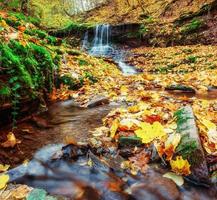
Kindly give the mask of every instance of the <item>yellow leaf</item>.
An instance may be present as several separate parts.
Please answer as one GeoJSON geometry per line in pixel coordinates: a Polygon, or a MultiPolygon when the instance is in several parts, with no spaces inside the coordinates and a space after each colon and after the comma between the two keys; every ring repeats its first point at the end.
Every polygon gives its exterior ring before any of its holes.
{"type": "Polygon", "coordinates": [[[136,105],[138,105],[140,110],[145,110],[150,106],[148,104],[143,102],[140,102],[136,105]]]}
{"type": "Polygon", "coordinates": [[[116,119],[112,122],[112,125],[110,129],[110,137],[114,138],[115,135],[119,126],[119,121],[120,120],[116,119]]]}
{"type": "Polygon", "coordinates": [[[9,180],[9,175],[1,175],[0,178],[0,190],[5,188],[9,180]]]}
{"type": "Polygon", "coordinates": [[[5,28],[8,26],[5,20],[1,20],[0,25],[5,28]]]}
{"type": "Polygon", "coordinates": [[[127,95],[128,93],[128,88],[126,86],[122,86],[120,90],[121,91],[121,95],[127,95]]]}
{"type": "Polygon", "coordinates": [[[133,105],[135,106],[131,106],[128,108],[128,112],[132,113],[136,113],[140,111],[140,109],[139,105],[133,105]]]}
{"type": "Polygon", "coordinates": [[[0,164],[0,172],[4,172],[8,170],[10,166],[11,165],[4,165],[0,164]]]}
{"type": "Polygon", "coordinates": [[[20,141],[16,139],[15,135],[11,132],[7,135],[7,141],[3,143],[2,144],[3,147],[7,148],[8,147],[12,147],[13,148],[16,144],[20,143],[20,141]]]}
{"type": "Polygon", "coordinates": [[[141,129],[135,131],[135,135],[136,133],[137,137],[139,137],[141,138],[143,143],[149,143],[156,139],[160,139],[162,137],[166,135],[166,134],[163,127],[159,122],[154,122],[153,124],[145,123],[147,122],[142,122],[140,125],[141,129]]]}
{"type": "Polygon", "coordinates": [[[185,160],[181,157],[183,156],[178,156],[177,155],[176,160],[171,160],[170,163],[173,173],[174,172],[177,174],[181,175],[185,175],[186,176],[190,174],[191,173],[190,169],[190,165],[188,161],[189,160],[185,160]]]}
{"type": "Polygon", "coordinates": [[[210,121],[204,118],[200,118],[200,122],[210,131],[211,130],[216,130],[216,125],[210,121]]]}

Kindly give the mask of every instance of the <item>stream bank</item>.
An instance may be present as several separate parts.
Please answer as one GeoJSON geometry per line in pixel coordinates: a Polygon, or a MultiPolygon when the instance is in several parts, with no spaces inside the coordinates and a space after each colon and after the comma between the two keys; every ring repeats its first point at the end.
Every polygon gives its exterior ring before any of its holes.
{"type": "MultiPolygon", "coordinates": [[[[48,107],[48,111],[39,115],[34,116],[28,120],[22,123],[18,124],[18,126],[14,133],[21,142],[17,147],[11,149],[7,147],[7,149],[0,147],[0,162],[11,165],[12,167],[20,164],[27,159],[31,159],[36,151],[48,144],[64,143],[68,140],[74,140],[78,142],[87,142],[89,132],[102,125],[102,121],[101,119],[107,115],[111,109],[117,107],[117,105],[103,105],[98,107],[88,108],[81,108],[77,105],[71,100],[59,102],[53,104],[48,107]]],[[[0,135],[1,142],[5,140],[6,136],[10,129],[11,128],[1,128],[0,135]]]]}

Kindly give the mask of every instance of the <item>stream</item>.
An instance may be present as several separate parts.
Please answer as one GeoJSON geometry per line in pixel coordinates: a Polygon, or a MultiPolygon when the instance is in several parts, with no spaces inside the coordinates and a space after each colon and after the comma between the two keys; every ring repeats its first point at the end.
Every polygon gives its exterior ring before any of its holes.
{"type": "MultiPolygon", "coordinates": [[[[6,151],[0,146],[0,161],[9,164],[15,168],[8,172],[11,182],[26,184],[33,187],[44,189],[52,195],[62,195],[66,197],[59,199],[115,200],[139,200],[143,199],[152,200],[172,200],[176,199],[191,200],[211,200],[216,188],[194,187],[188,183],[181,187],[177,187],[174,182],[161,176],[166,171],[155,165],[149,167],[146,174],[131,175],[130,173],[120,168],[120,164],[123,159],[117,155],[111,155],[107,152],[102,155],[95,149],[90,148],[88,145],[80,146],[74,145],[74,140],[80,144],[86,144],[88,139],[92,137],[90,131],[102,125],[102,118],[106,116],[112,109],[121,106],[115,103],[108,104],[91,108],[80,108],[71,100],[68,101],[55,103],[49,106],[48,111],[19,124],[16,135],[21,142],[15,149],[10,149],[6,151]],[[27,164],[20,164],[26,159],[31,161],[27,164]],[[71,145],[64,146],[64,143],[71,143],[71,145]]],[[[123,61],[128,54],[111,44],[111,31],[109,25],[100,25],[96,27],[94,41],[89,41],[88,33],[86,33],[83,42],[82,49],[86,51],[91,55],[98,57],[103,56],[112,58],[124,75],[132,75],[137,73],[136,69],[123,61]]],[[[0,131],[2,135],[8,131],[7,126],[0,131]]]]}

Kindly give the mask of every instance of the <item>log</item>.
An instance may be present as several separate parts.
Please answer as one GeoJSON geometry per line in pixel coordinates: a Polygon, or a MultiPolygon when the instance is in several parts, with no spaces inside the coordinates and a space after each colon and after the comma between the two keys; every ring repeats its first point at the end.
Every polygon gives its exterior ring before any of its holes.
{"type": "Polygon", "coordinates": [[[181,134],[181,141],[176,150],[176,152],[184,158],[188,160],[191,165],[191,175],[188,177],[197,183],[210,183],[209,176],[209,172],[203,148],[201,144],[200,138],[197,127],[196,122],[193,111],[191,107],[192,106],[185,106],[176,112],[175,114],[177,121],[177,132],[181,134]]]}

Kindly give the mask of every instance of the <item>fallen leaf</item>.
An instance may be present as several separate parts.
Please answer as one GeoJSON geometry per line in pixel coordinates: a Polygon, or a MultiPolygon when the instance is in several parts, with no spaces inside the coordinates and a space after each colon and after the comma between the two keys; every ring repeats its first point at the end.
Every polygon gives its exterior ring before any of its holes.
{"type": "Polygon", "coordinates": [[[4,172],[8,170],[10,166],[11,165],[4,165],[0,164],[0,172],[4,172]]]}
{"type": "Polygon", "coordinates": [[[149,115],[145,116],[143,120],[148,123],[152,124],[157,121],[160,122],[162,120],[160,116],[158,115],[149,115]]]}
{"type": "Polygon", "coordinates": [[[190,174],[191,173],[190,169],[190,165],[188,161],[189,160],[185,160],[181,157],[183,156],[178,156],[177,155],[176,160],[171,160],[170,163],[173,173],[174,172],[179,175],[184,175],[186,176],[190,174]]]}
{"type": "Polygon", "coordinates": [[[18,30],[22,32],[24,32],[26,29],[26,27],[24,26],[18,26],[18,30]]]}
{"type": "Polygon", "coordinates": [[[129,130],[133,131],[137,129],[138,129],[138,125],[140,122],[138,120],[134,119],[126,118],[128,119],[124,119],[120,121],[118,129],[121,131],[131,131],[129,130]]]}
{"type": "Polygon", "coordinates": [[[149,143],[156,139],[160,139],[162,137],[166,135],[166,134],[163,127],[159,122],[154,122],[153,124],[145,123],[147,122],[142,122],[140,125],[141,129],[135,131],[136,136],[140,138],[141,138],[143,143],[149,143]]]}
{"type": "Polygon", "coordinates": [[[176,183],[176,185],[181,186],[184,184],[184,181],[183,177],[172,172],[169,172],[165,174],[164,173],[163,177],[170,179],[176,183]]]}
{"type": "Polygon", "coordinates": [[[120,92],[121,90],[121,95],[123,95],[123,96],[128,94],[128,90],[127,86],[121,86],[120,92]]]}
{"type": "Polygon", "coordinates": [[[201,118],[199,119],[202,124],[208,129],[208,131],[212,130],[216,130],[216,125],[209,120],[208,120],[204,118],[201,118]]]}
{"type": "Polygon", "coordinates": [[[1,198],[5,200],[17,200],[26,199],[26,198],[32,189],[33,188],[31,188],[26,185],[15,185],[11,188],[6,190],[1,193],[1,198]]]}
{"type": "Polygon", "coordinates": [[[179,134],[170,134],[168,138],[165,143],[164,153],[166,154],[167,158],[167,160],[171,160],[176,148],[180,142],[181,138],[181,135],[179,134]]]}
{"type": "Polygon", "coordinates": [[[116,119],[112,122],[112,125],[110,129],[110,137],[114,138],[119,126],[119,121],[120,120],[116,119]]]}
{"type": "Polygon", "coordinates": [[[4,175],[6,174],[0,176],[0,190],[5,188],[9,180],[9,175],[4,175]]]}
{"type": "Polygon", "coordinates": [[[140,106],[139,105],[136,105],[128,107],[128,112],[132,113],[136,113],[140,111],[140,106]]]}
{"type": "Polygon", "coordinates": [[[21,143],[21,141],[16,139],[15,135],[11,132],[7,135],[7,141],[6,141],[3,143],[1,145],[6,148],[11,147],[13,148],[15,145],[21,143]]]}

